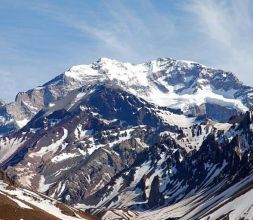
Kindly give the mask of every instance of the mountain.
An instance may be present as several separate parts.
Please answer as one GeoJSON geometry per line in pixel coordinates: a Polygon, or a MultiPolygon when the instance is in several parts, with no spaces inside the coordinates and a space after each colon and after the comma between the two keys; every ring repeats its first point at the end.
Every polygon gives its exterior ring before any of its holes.
{"type": "Polygon", "coordinates": [[[214,69],[192,62],[162,58],[142,64],[123,63],[113,60],[103,58],[92,64],[76,66],[40,87],[18,94],[15,102],[1,106],[3,120],[12,122],[1,124],[6,133],[0,140],[0,166],[13,184],[21,189],[25,188],[72,207],[76,210],[82,210],[100,219],[246,219],[252,216],[252,203],[250,199],[252,195],[253,129],[252,88],[244,85],[232,73],[214,69]],[[18,126],[21,120],[26,122],[18,126]]]}
{"type": "Polygon", "coordinates": [[[102,58],[91,64],[74,66],[67,71],[41,86],[26,92],[19,93],[16,97],[15,102],[7,104],[0,108],[0,114],[1,118],[0,127],[0,134],[4,135],[11,133],[17,129],[23,127],[35,114],[55,101],[60,99],[71,91],[84,86],[110,82],[121,87],[126,91],[156,105],[176,109],[181,109],[185,114],[197,116],[206,114],[210,118],[224,122],[228,120],[230,116],[247,109],[253,102],[253,91],[252,87],[246,86],[241,83],[233,73],[209,68],[194,62],[184,61],[180,61],[168,58],[161,58],[146,63],[138,64],[124,63],[106,58],[102,58]],[[222,112],[226,112],[226,114],[219,114],[222,112]],[[213,111],[214,107],[216,111],[213,111]]]}

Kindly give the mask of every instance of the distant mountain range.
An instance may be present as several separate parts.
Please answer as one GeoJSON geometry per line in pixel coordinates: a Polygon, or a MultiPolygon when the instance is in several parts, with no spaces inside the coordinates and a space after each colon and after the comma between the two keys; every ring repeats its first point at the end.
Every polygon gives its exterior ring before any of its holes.
{"type": "Polygon", "coordinates": [[[163,58],[140,64],[124,63],[106,58],[102,58],[92,64],[74,66],[42,86],[18,94],[14,102],[0,105],[0,164],[6,176],[17,186],[43,194],[75,208],[75,210],[82,210],[99,219],[247,219],[253,216],[251,196],[252,196],[253,128],[252,107],[253,99],[253,88],[245,85],[232,73],[207,67],[194,62],[163,58]]]}

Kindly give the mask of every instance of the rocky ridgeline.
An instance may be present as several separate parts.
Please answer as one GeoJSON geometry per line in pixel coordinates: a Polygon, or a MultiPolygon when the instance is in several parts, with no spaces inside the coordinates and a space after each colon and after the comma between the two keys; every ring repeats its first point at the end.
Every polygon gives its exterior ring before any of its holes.
{"type": "Polygon", "coordinates": [[[111,84],[116,85],[127,91],[159,106],[164,106],[183,110],[185,114],[194,116],[207,115],[209,118],[225,122],[228,118],[237,113],[243,111],[252,104],[253,100],[252,92],[252,88],[244,85],[238,80],[234,74],[220,70],[209,68],[194,62],[173,60],[169,58],[162,58],[141,64],[136,64],[124,63],[106,58],[102,58],[92,64],[75,66],[42,86],[18,94],[14,102],[6,104],[0,107],[0,114],[1,118],[0,125],[0,134],[4,135],[12,132],[24,126],[40,110],[48,107],[57,100],[61,99],[70,92],[83,86],[102,84],[111,84]]]}

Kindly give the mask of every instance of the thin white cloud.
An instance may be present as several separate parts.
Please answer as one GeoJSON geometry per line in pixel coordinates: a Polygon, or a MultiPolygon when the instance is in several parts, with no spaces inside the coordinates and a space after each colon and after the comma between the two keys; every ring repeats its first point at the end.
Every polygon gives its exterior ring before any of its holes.
{"type": "Polygon", "coordinates": [[[81,32],[86,35],[88,35],[97,40],[97,44],[101,46],[101,48],[95,48],[108,56],[113,56],[117,58],[132,61],[145,60],[148,54],[150,58],[155,51],[159,51],[159,48],[153,48],[158,42],[162,42],[169,38],[175,30],[174,24],[167,15],[165,16],[157,11],[153,4],[148,0],[145,1],[138,1],[138,10],[135,10],[123,1],[103,1],[102,5],[103,5],[107,19],[98,13],[93,13],[92,10],[84,9],[84,14],[89,14],[90,18],[80,16],[73,13],[63,6],[61,7],[43,2],[36,2],[27,6],[50,17],[67,26],[81,32]]]}
{"type": "Polygon", "coordinates": [[[208,0],[204,1],[200,0],[194,0],[188,5],[187,10],[194,14],[197,19],[197,22],[199,26],[199,32],[205,36],[211,47],[217,48],[217,51],[223,50],[223,53],[219,53],[215,59],[217,66],[238,72],[241,78],[248,82],[250,79],[253,85],[252,73],[253,75],[253,64],[252,60],[253,56],[253,29],[252,10],[252,1],[248,0],[243,1],[239,0],[208,0]],[[223,61],[219,63],[219,59],[223,61]]]}

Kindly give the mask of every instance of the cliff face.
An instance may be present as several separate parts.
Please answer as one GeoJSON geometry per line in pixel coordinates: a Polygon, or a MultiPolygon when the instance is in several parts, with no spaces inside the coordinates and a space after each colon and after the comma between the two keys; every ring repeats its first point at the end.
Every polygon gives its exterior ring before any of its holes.
{"type": "Polygon", "coordinates": [[[148,203],[149,207],[153,208],[154,207],[158,207],[164,205],[165,202],[163,194],[160,191],[160,185],[159,176],[155,176],[151,184],[151,188],[149,196],[148,203]]]}

